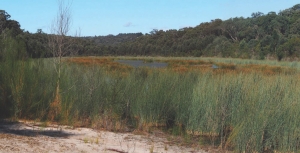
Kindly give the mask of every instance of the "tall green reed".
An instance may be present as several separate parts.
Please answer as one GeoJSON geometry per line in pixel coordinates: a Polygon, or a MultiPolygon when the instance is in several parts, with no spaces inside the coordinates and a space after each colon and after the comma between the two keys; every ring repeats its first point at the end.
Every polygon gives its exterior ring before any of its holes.
{"type": "Polygon", "coordinates": [[[299,97],[297,93],[299,92],[299,83],[297,74],[285,75],[287,74],[268,76],[257,73],[244,74],[205,72],[207,73],[195,72],[191,72],[183,74],[167,70],[147,69],[148,68],[135,69],[125,74],[126,75],[116,72],[112,73],[98,67],[88,67],[76,65],[70,65],[63,68],[62,94],[63,100],[62,104],[65,115],[71,120],[77,117],[77,119],[89,119],[89,124],[101,120],[101,126],[105,128],[110,122],[111,126],[116,126],[117,122],[123,122],[124,124],[131,125],[141,130],[147,130],[152,126],[164,126],[173,127],[180,126],[185,130],[204,135],[208,135],[219,141],[211,141],[212,144],[217,145],[223,148],[232,149],[242,152],[262,152],[267,150],[288,151],[294,151],[299,150],[299,126],[298,122],[299,97]]]}
{"type": "MultiPolygon", "coordinates": [[[[212,138],[211,144],[227,149],[233,149],[239,152],[263,152],[268,150],[286,152],[299,152],[300,140],[299,141],[300,132],[299,111],[300,107],[299,98],[299,77],[297,73],[290,74],[266,75],[260,73],[234,74],[236,73],[196,72],[179,73],[166,69],[158,69],[140,68],[125,72],[109,71],[95,65],[91,66],[64,63],[62,67],[62,74],[60,84],[61,105],[62,109],[58,117],[58,121],[70,124],[76,124],[114,130],[119,130],[126,126],[130,126],[142,130],[148,130],[152,126],[165,126],[169,128],[180,127],[182,131],[188,131],[212,138]]],[[[9,113],[15,117],[36,119],[34,118],[46,119],[50,104],[54,98],[56,74],[51,59],[27,60],[14,60],[1,61],[0,70],[1,110],[1,114],[9,113]]]]}
{"type": "Polygon", "coordinates": [[[21,40],[10,38],[2,40],[3,45],[1,49],[0,74],[1,103],[1,116],[3,117],[26,118],[34,119],[35,118],[40,118],[46,114],[48,105],[52,98],[52,79],[53,69],[48,66],[47,62],[42,59],[37,60],[33,60],[28,58],[24,55],[24,44],[21,40]]]}
{"type": "Polygon", "coordinates": [[[293,111],[299,109],[298,82],[297,75],[288,76],[282,75],[268,77],[252,73],[254,74],[224,75],[216,75],[206,74],[200,77],[198,85],[194,90],[194,98],[189,111],[190,115],[188,125],[189,130],[206,133],[217,134],[220,140],[219,146],[227,148],[234,148],[241,152],[262,152],[267,150],[288,151],[294,151],[298,150],[300,141],[297,139],[299,135],[298,113],[293,111]]]}

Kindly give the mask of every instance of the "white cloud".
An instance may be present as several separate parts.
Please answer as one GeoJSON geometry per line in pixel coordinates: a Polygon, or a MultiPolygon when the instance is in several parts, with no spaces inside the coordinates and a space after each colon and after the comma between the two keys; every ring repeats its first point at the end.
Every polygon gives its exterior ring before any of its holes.
{"type": "Polygon", "coordinates": [[[125,24],[124,27],[130,27],[135,26],[130,22],[129,22],[125,24]]]}

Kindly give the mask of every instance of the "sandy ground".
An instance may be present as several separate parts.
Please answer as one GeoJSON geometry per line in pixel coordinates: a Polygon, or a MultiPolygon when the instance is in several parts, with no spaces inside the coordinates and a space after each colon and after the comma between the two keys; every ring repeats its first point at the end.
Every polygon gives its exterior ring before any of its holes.
{"type": "Polygon", "coordinates": [[[57,152],[76,153],[74,152],[87,153],[97,152],[104,153],[175,153],[203,153],[207,152],[196,147],[191,148],[175,145],[169,142],[164,134],[159,132],[151,134],[137,135],[130,133],[116,133],[105,131],[98,131],[87,128],[73,128],[66,126],[59,126],[55,125],[44,127],[46,126],[38,126],[37,124],[20,122],[12,122],[0,121],[0,153],[13,152],[57,152]]]}

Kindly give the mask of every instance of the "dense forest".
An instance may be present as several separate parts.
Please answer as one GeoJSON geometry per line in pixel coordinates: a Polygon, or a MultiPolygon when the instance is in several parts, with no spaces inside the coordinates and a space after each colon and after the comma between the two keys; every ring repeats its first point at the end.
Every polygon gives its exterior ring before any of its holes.
{"type": "MultiPolygon", "coordinates": [[[[249,18],[239,17],[231,18],[227,20],[216,19],[200,24],[195,27],[191,27],[183,28],[178,30],[172,29],[166,31],[154,29],[148,34],[137,33],[90,37],[69,37],[69,39],[76,39],[77,43],[73,46],[78,51],[78,55],[119,55],[142,56],[203,56],[208,57],[212,56],[262,59],[269,58],[281,60],[283,59],[292,60],[297,60],[300,56],[300,4],[278,12],[270,12],[266,14],[259,12],[252,13],[249,18]]],[[[41,29],[37,29],[37,33],[29,33],[22,29],[17,21],[10,20],[10,15],[2,9],[0,15],[1,17],[0,26],[1,40],[9,35],[18,41],[21,45],[25,46],[27,57],[48,57],[53,56],[48,48],[48,39],[51,35],[44,33],[41,29]]]]}
{"type": "Polygon", "coordinates": [[[88,37],[82,37],[88,39],[89,39],[93,41],[98,44],[107,45],[112,45],[110,46],[118,45],[118,44],[132,41],[141,36],[143,36],[143,34],[141,33],[121,33],[115,36],[113,35],[102,36],[88,37]]]}
{"type": "Polygon", "coordinates": [[[133,42],[127,42],[115,47],[111,52],[120,55],[150,55],[173,56],[212,56],[229,57],[254,58],[263,59],[267,57],[275,57],[279,60],[286,57],[293,58],[298,58],[300,49],[300,3],[288,9],[281,11],[277,14],[274,12],[269,12],[267,15],[260,12],[252,13],[251,17],[247,18],[240,17],[232,18],[224,21],[217,19],[199,25],[193,28],[185,28],[177,30],[169,30],[165,31],[159,30],[154,30],[142,37],[140,37],[133,42]]]}

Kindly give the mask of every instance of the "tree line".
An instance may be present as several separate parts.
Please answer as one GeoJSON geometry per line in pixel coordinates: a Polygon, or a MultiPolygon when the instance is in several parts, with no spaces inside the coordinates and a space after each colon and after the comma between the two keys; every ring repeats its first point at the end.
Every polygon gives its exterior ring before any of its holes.
{"type": "Polygon", "coordinates": [[[212,20],[209,22],[202,23],[195,27],[184,28],[177,30],[169,30],[165,31],[159,30],[153,30],[150,33],[138,38],[134,41],[121,44],[115,47],[111,52],[117,55],[150,55],[173,56],[210,56],[229,57],[250,58],[263,59],[267,57],[273,57],[279,60],[286,58],[299,58],[300,54],[300,4],[297,5],[279,12],[280,13],[272,12],[265,14],[260,12],[252,13],[251,17],[246,18],[240,17],[231,18],[223,21],[219,19],[212,20]]]}
{"type": "MultiPolygon", "coordinates": [[[[180,29],[171,29],[166,31],[154,29],[150,32],[145,34],[139,33],[102,36],[88,37],[69,37],[66,39],[75,39],[76,43],[71,46],[78,51],[78,55],[96,55],[100,56],[105,55],[151,56],[210,56],[227,57],[248,58],[261,59],[270,58],[275,58],[279,60],[286,59],[298,59],[300,56],[300,4],[297,5],[279,12],[270,12],[266,14],[259,12],[253,12],[249,18],[239,17],[231,18],[226,20],[216,19],[206,22],[200,24],[195,27],[188,27],[180,29]]],[[[25,47],[27,57],[37,58],[40,57],[51,57],[52,55],[48,45],[48,41],[51,35],[45,33],[39,28],[36,33],[30,33],[22,29],[17,21],[10,20],[10,15],[2,9],[0,12],[0,25],[1,39],[4,39],[4,35],[10,35],[22,43],[25,47]]]]}

